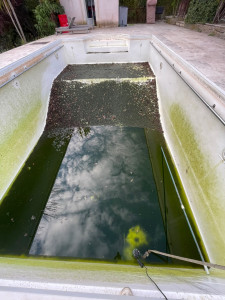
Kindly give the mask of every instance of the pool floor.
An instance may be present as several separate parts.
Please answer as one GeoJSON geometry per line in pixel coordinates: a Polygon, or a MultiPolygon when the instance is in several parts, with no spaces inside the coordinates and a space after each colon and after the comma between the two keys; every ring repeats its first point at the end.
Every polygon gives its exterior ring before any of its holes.
{"type": "MultiPolygon", "coordinates": [[[[144,252],[149,247],[162,251],[166,251],[166,238],[158,200],[157,192],[149,158],[144,129],[140,128],[133,128],[109,126],[98,126],[84,129],[75,129],[59,171],[49,199],[30,251],[32,255],[58,256],[84,258],[114,260],[131,260],[133,248],[138,248],[144,252]]],[[[152,256],[152,261],[160,261],[157,257],[152,256]]]]}
{"type": "MultiPolygon", "coordinates": [[[[45,129],[36,146],[4,198],[0,207],[0,254],[15,255],[55,256],[64,258],[95,259],[115,261],[131,261],[133,248],[137,248],[143,252],[149,248],[182,256],[200,259],[176,195],[168,170],[162,160],[161,147],[166,148],[160,121],[155,77],[147,63],[126,64],[68,65],[53,83],[45,129]]],[[[165,259],[152,255],[148,262],[169,263],[165,259]]]]}

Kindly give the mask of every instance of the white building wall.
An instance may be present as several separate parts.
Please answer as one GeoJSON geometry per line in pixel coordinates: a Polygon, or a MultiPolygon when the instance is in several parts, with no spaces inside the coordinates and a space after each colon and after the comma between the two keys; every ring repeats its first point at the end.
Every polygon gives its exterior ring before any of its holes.
{"type": "Polygon", "coordinates": [[[96,16],[97,26],[103,27],[107,27],[118,26],[119,18],[119,0],[95,0],[95,6],[96,16]]]}
{"type": "Polygon", "coordinates": [[[60,0],[61,5],[64,7],[65,13],[69,19],[70,18],[74,17],[76,18],[75,21],[76,24],[86,24],[87,22],[87,14],[85,4],[85,0],[60,0]]]}
{"type": "MultiPolygon", "coordinates": [[[[118,26],[119,18],[119,0],[94,0],[96,16],[97,26],[102,27],[111,27],[118,26]]],[[[65,10],[65,14],[66,14],[68,18],[76,17],[75,22],[78,24],[86,24],[87,22],[87,13],[86,9],[85,0],[60,0],[61,5],[63,6],[65,10]]]]}

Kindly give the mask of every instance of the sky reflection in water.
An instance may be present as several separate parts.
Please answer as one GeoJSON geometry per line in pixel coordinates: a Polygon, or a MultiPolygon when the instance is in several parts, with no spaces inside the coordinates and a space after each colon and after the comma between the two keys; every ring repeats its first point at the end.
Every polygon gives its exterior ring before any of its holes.
{"type": "MultiPolygon", "coordinates": [[[[121,258],[127,260],[131,259],[132,251],[135,246],[144,251],[150,248],[164,251],[166,247],[166,240],[157,197],[157,193],[153,177],[145,138],[144,129],[106,126],[90,127],[90,132],[85,135],[83,131],[75,130],[62,163],[30,251],[32,255],[62,256],[71,257],[107,259],[121,258]]],[[[157,261],[157,257],[152,259],[157,261]]]]}

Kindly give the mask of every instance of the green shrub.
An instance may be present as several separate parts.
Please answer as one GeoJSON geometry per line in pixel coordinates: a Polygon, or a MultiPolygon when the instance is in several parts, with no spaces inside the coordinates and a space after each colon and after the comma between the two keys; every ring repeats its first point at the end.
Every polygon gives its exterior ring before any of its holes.
{"type": "MultiPolygon", "coordinates": [[[[146,0],[120,0],[119,3],[120,6],[127,6],[130,10],[140,8],[146,9],[146,0]]],[[[177,1],[181,1],[180,0],[173,0],[172,2],[171,4],[171,0],[158,0],[157,5],[158,6],[163,6],[165,9],[166,15],[171,14],[173,10],[173,6],[175,5],[177,1]],[[176,2],[174,3],[173,3],[174,1],[176,2]]],[[[128,9],[128,14],[130,14],[129,10],[128,9]]]]}
{"type": "Polygon", "coordinates": [[[21,40],[19,36],[16,32],[13,27],[11,27],[8,29],[2,34],[0,36],[0,53],[7,51],[15,47],[16,46],[20,46],[21,44],[21,40]]]}
{"type": "Polygon", "coordinates": [[[178,8],[181,1],[182,0],[173,0],[171,4],[172,10],[174,16],[177,14],[178,8]]]}
{"type": "Polygon", "coordinates": [[[145,7],[146,5],[146,0],[120,0],[119,3],[120,6],[126,6],[130,8],[136,8],[145,7]]]}
{"type": "MultiPolygon", "coordinates": [[[[39,4],[39,0],[11,0],[11,4],[13,5],[15,13],[20,23],[27,41],[29,42],[37,38],[37,32],[34,26],[35,20],[33,12],[33,9],[39,4]]],[[[18,34],[12,21],[7,12],[4,8],[2,0],[0,0],[0,52],[6,51],[23,44],[23,42],[18,34]]]]}
{"type": "Polygon", "coordinates": [[[146,21],[146,0],[120,0],[119,3],[120,6],[127,6],[128,8],[128,22],[129,24],[138,23],[145,23],[146,21]]]}
{"type": "Polygon", "coordinates": [[[34,12],[37,24],[35,24],[35,26],[40,36],[45,36],[53,34],[55,32],[55,28],[57,24],[57,16],[58,14],[62,14],[64,13],[64,9],[63,8],[57,0],[42,0],[39,5],[35,8],[34,12]]]}
{"type": "Polygon", "coordinates": [[[193,24],[198,23],[211,23],[216,13],[217,8],[219,3],[219,0],[192,0],[190,3],[187,15],[185,21],[187,23],[193,24]]]}
{"type": "Polygon", "coordinates": [[[39,4],[39,0],[23,0],[24,6],[30,11],[34,11],[34,10],[39,4]]]}
{"type": "Polygon", "coordinates": [[[171,4],[171,0],[158,0],[157,2],[157,6],[163,6],[165,10],[165,15],[171,15],[173,12],[173,0],[171,4]]]}

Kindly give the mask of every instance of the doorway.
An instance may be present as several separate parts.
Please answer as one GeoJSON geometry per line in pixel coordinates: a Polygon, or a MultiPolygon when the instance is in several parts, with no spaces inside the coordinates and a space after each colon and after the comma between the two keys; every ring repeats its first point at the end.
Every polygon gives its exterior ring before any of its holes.
{"type": "Polygon", "coordinates": [[[92,26],[96,26],[96,22],[95,5],[94,0],[85,0],[86,7],[87,13],[87,24],[92,26]]]}

